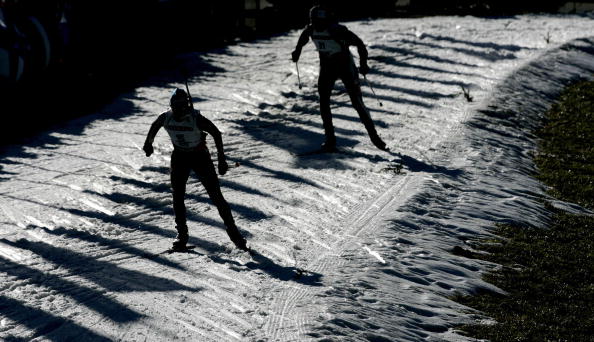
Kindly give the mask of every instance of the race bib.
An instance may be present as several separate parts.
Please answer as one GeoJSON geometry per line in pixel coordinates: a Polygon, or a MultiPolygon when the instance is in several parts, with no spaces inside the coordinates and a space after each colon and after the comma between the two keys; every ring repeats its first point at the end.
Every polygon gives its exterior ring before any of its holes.
{"type": "Polygon", "coordinates": [[[198,129],[195,115],[188,115],[180,121],[173,120],[173,116],[170,112],[165,121],[164,127],[170,137],[173,144],[178,147],[189,149],[196,147],[202,142],[202,132],[198,129]]]}
{"type": "Polygon", "coordinates": [[[341,44],[332,38],[328,31],[314,31],[312,35],[312,40],[314,43],[318,52],[328,55],[332,55],[343,51],[341,44]]]}

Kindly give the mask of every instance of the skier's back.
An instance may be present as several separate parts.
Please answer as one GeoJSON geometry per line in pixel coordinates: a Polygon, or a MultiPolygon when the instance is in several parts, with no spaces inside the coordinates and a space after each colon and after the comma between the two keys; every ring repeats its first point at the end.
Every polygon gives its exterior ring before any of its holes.
{"type": "Polygon", "coordinates": [[[314,43],[319,54],[320,64],[320,72],[318,82],[318,89],[320,100],[320,112],[322,117],[325,134],[325,142],[322,146],[323,150],[332,151],[336,149],[336,141],[330,107],[330,97],[333,86],[338,78],[342,80],[350,97],[353,106],[357,111],[374,145],[380,149],[387,150],[386,145],[378,135],[368,110],[363,102],[358,73],[367,74],[369,70],[367,63],[368,52],[362,40],[347,28],[337,23],[328,9],[320,6],[315,6],[310,11],[310,24],[304,29],[292,54],[292,60],[297,64],[303,46],[311,39],[314,43]],[[357,46],[360,61],[360,67],[358,71],[348,46],[357,46]]]}
{"type": "Polygon", "coordinates": [[[236,226],[229,206],[221,192],[218,178],[205,141],[206,136],[205,132],[210,134],[214,139],[218,154],[218,166],[219,174],[224,175],[228,169],[224,152],[221,133],[215,125],[192,107],[187,93],[181,89],[176,89],[170,100],[171,110],[161,114],[152,124],[143,148],[148,157],[154,152],[152,145],[155,137],[160,128],[164,127],[169,135],[174,146],[174,150],[171,157],[171,183],[173,194],[173,206],[178,234],[172,248],[180,250],[184,249],[188,240],[188,228],[186,222],[186,209],[184,201],[187,180],[191,171],[195,172],[206,190],[210,198],[217,208],[227,228],[227,233],[234,244],[240,249],[247,250],[246,241],[242,236],[236,226]]]}

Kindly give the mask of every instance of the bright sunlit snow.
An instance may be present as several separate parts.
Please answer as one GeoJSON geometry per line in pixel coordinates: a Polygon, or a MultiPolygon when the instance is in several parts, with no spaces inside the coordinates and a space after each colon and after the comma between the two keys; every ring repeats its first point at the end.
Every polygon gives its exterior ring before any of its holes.
{"type": "Polygon", "coordinates": [[[378,97],[362,82],[366,102],[380,134],[392,150],[388,153],[374,148],[339,81],[332,96],[332,108],[338,143],[345,153],[298,156],[317,147],[324,141],[316,88],[318,57],[311,42],[305,47],[299,66],[303,90],[298,90],[296,69],[289,57],[300,32],[295,31],[271,39],[233,45],[223,49],[179,56],[177,63],[94,115],[72,121],[34,139],[29,145],[6,147],[0,157],[0,338],[7,340],[66,341],[295,341],[321,340],[362,341],[467,341],[455,332],[454,324],[485,318],[448,299],[451,295],[480,287],[498,291],[479,277],[490,265],[449,253],[456,246],[469,248],[464,241],[486,235],[495,223],[514,221],[546,222],[547,214],[542,208],[543,186],[530,176],[535,171],[529,155],[536,145],[530,132],[564,85],[581,77],[591,78],[594,71],[594,39],[585,37],[593,32],[594,21],[588,16],[528,15],[495,19],[448,17],[362,21],[345,24],[368,44],[371,72],[367,77],[378,97]],[[193,253],[159,254],[169,247],[175,234],[168,170],[172,146],[163,130],[157,136],[154,155],[147,159],[141,149],[150,124],[167,106],[172,89],[183,86],[182,66],[194,72],[188,83],[197,107],[221,129],[229,163],[235,165],[221,180],[223,192],[251,246],[262,255],[252,257],[231,247],[216,209],[195,177],[189,181],[186,200],[193,253]]]}

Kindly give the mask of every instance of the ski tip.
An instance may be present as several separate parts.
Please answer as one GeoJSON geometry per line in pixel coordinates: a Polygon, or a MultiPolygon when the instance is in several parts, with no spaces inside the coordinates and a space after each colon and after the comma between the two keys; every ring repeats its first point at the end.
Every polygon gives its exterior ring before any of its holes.
{"type": "Polygon", "coordinates": [[[183,248],[171,248],[165,251],[164,253],[170,254],[175,253],[188,253],[192,251],[192,250],[196,248],[196,246],[194,246],[190,245],[183,248]]]}

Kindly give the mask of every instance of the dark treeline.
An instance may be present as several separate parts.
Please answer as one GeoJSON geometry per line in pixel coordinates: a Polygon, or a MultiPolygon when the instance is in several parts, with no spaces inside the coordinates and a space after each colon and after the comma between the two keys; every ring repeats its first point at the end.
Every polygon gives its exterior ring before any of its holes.
{"type": "Polygon", "coordinates": [[[3,89],[12,88],[38,78],[42,72],[56,72],[93,78],[118,75],[124,69],[128,73],[149,67],[167,57],[179,52],[221,46],[237,39],[247,40],[305,25],[308,11],[313,1],[287,1],[269,2],[262,0],[106,0],[0,0],[0,48],[4,52],[0,56],[0,85],[3,89]]]}
{"type": "Polygon", "coordinates": [[[29,110],[20,106],[33,95],[48,107],[59,108],[61,113],[78,112],[81,104],[89,111],[105,102],[107,98],[135,85],[143,78],[179,52],[206,49],[231,43],[237,40],[250,40],[305,26],[308,21],[308,12],[312,5],[323,2],[335,11],[339,20],[351,20],[365,18],[444,14],[504,15],[530,11],[552,11],[559,7],[561,1],[463,0],[412,0],[408,1],[380,0],[354,1],[350,0],[99,0],[0,0],[0,110],[4,118],[4,113],[29,110]]]}
{"type": "Polygon", "coordinates": [[[308,10],[313,4],[321,1],[333,8],[341,21],[371,17],[388,17],[408,15],[454,14],[500,15],[529,11],[554,11],[563,1],[511,0],[411,0],[407,2],[388,0],[368,0],[364,1],[338,0],[156,0],[0,0],[0,8],[8,26],[14,25],[16,29],[0,29],[0,48],[4,48],[12,53],[22,55],[23,70],[20,76],[13,71],[11,80],[2,80],[5,85],[17,77],[25,79],[37,76],[45,65],[58,66],[88,75],[107,75],[121,68],[129,70],[131,64],[139,68],[179,51],[207,48],[228,43],[236,39],[251,39],[304,26],[307,22],[308,10]],[[33,16],[40,22],[49,39],[51,57],[49,61],[39,62],[42,48],[36,47],[36,37],[27,36],[26,19],[33,16]]]}
{"type": "Polygon", "coordinates": [[[440,14],[474,15],[481,16],[492,16],[511,15],[532,12],[554,12],[567,1],[549,0],[486,0],[481,1],[473,0],[452,0],[448,1],[430,0],[411,0],[410,5],[407,10],[409,13],[413,13],[425,15],[440,14]]]}

